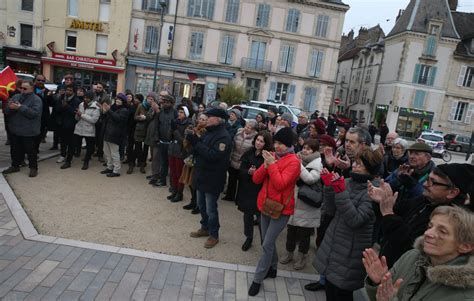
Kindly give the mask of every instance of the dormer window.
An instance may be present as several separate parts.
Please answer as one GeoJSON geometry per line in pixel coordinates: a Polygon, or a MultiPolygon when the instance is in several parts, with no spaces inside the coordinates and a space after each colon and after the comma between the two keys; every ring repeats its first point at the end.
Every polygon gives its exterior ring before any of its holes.
{"type": "Polygon", "coordinates": [[[430,35],[435,35],[435,36],[439,34],[440,32],[441,27],[438,25],[431,25],[430,28],[430,35]]]}

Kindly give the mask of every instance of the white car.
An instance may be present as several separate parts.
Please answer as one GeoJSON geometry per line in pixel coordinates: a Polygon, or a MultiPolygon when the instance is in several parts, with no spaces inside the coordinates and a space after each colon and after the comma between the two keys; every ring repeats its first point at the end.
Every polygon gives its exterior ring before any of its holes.
{"type": "Polygon", "coordinates": [[[268,110],[268,108],[273,107],[277,108],[278,112],[280,115],[284,113],[289,113],[292,115],[293,119],[293,123],[296,124],[298,123],[298,116],[303,110],[297,107],[280,103],[269,102],[257,101],[247,101],[246,104],[253,107],[256,107],[268,110]]]}
{"type": "Polygon", "coordinates": [[[241,109],[242,115],[241,115],[246,121],[251,119],[255,120],[255,117],[259,114],[257,113],[262,113],[266,118],[267,116],[267,110],[261,108],[249,106],[247,105],[235,105],[228,109],[228,112],[236,107],[238,107],[241,109]]]}
{"type": "MultiPolygon", "coordinates": [[[[15,73],[18,79],[34,81],[34,76],[30,74],[22,73],[15,73]]],[[[46,81],[45,84],[45,88],[51,91],[56,91],[57,87],[57,85],[49,81],[46,81]]]]}
{"type": "Polygon", "coordinates": [[[434,149],[432,150],[439,149],[444,149],[445,144],[443,136],[439,134],[432,132],[423,132],[417,140],[417,142],[420,142],[425,143],[429,145],[434,149]]]}

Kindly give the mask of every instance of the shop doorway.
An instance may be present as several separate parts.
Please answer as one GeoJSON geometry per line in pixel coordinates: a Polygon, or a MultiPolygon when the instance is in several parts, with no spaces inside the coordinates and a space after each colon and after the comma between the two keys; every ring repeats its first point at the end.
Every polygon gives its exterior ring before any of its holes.
{"type": "Polygon", "coordinates": [[[88,91],[92,91],[93,85],[100,81],[106,85],[106,90],[113,95],[116,95],[117,83],[117,74],[113,73],[98,72],[87,70],[75,69],[59,67],[54,67],[54,82],[61,85],[63,77],[67,73],[71,73],[74,75],[75,85],[78,87],[82,87],[88,90],[88,91]]]}

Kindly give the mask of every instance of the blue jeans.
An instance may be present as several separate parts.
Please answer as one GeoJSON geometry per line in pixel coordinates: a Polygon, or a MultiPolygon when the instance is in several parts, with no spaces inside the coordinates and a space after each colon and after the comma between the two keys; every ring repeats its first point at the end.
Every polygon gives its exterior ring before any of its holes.
{"type": "Polygon", "coordinates": [[[197,200],[201,215],[201,221],[200,221],[202,229],[208,231],[211,237],[218,239],[219,235],[218,234],[220,226],[219,221],[217,199],[218,201],[219,194],[214,194],[202,192],[197,189],[197,200]]]}

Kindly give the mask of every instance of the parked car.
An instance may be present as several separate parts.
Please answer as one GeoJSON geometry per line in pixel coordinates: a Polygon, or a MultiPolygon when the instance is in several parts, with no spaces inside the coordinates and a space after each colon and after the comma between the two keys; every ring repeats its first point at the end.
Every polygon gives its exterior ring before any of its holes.
{"type": "MultiPolygon", "coordinates": [[[[34,76],[30,74],[22,73],[15,73],[18,79],[25,80],[34,81],[34,76]]],[[[45,84],[45,88],[51,91],[56,91],[57,87],[57,85],[50,81],[46,81],[45,84]]]]}
{"type": "Polygon", "coordinates": [[[241,116],[246,120],[256,119],[255,118],[258,113],[263,113],[266,118],[267,116],[267,110],[265,109],[260,108],[246,105],[235,105],[228,109],[228,111],[229,111],[237,107],[241,110],[242,114],[241,116]]]}
{"type": "Polygon", "coordinates": [[[425,143],[431,146],[433,150],[433,156],[436,157],[440,157],[447,162],[449,161],[451,157],[447,151],[446,150],[446,145],[445,143],[442,135],[434,132],[428,131],[429,132],[423,131],[417,141],[418,142],[420,142],[425,143]]]}
{"type": "Polygon", "coordinates": [[[449,149],[454,150],[458,152],[467,152],[469,148],[470,141],[470,137],[456,134],[448,134],[443,137],[446,145],[446,148],[449,149]]]}
{"type": "Polygon", "coordinates": [[[280,115],[287,112],[291,114],[293,118],[293,121],[296,125],[298,122],[298,116],[301,112],[305,111],[304,110],[295,106],[288,105],[280,103],[269,102],[257,101],[249,101],[245,103],[245,104],[249,106],[261,108],[265,110],[266,111],[271,107],[276,107],[280,115]]]}
{"type": "Polygon", "coordinates": [[[344,126],[342,127],[351,126],[352,122],[352,120],[351,119],[344,116],[340,114],[337,114],[336,117],[336,124],[339,126],[344,126]]]}

